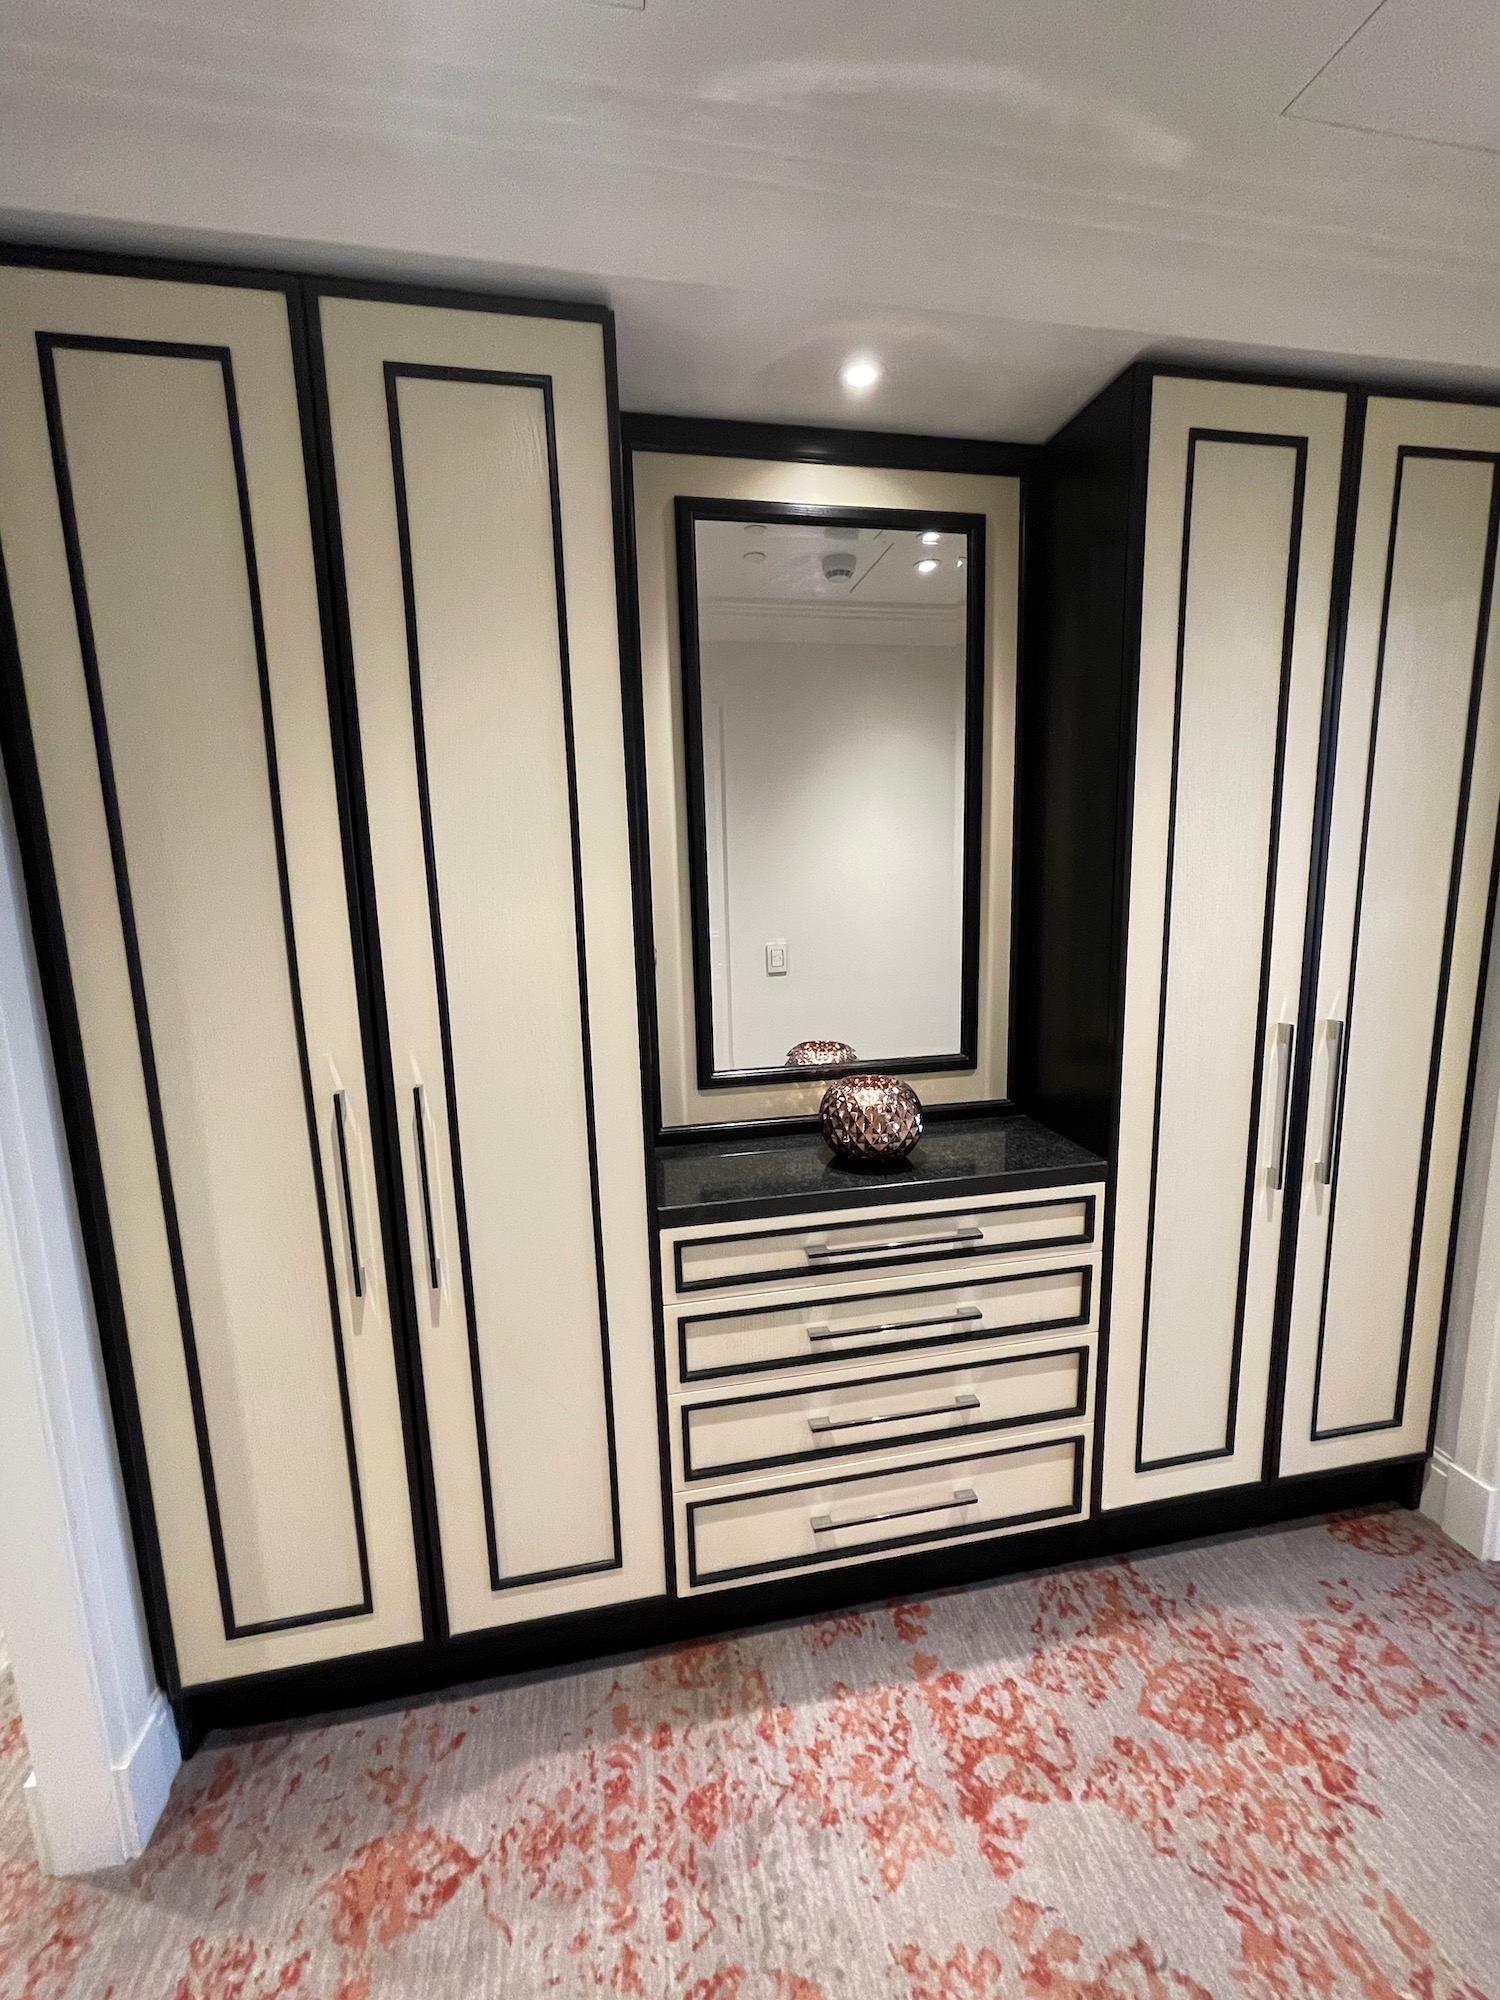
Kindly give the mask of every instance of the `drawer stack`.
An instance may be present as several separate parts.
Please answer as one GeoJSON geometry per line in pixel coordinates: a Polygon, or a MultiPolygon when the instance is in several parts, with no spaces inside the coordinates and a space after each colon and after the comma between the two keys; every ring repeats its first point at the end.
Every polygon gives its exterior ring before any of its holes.
{"type": "Polygon", "coordinates": [[[1080,1517],[1089,1505],[1103,1182],[1043,1190],[664,1230],[662,1264],[678,1591],[687,1595],[1080,1517]]]}

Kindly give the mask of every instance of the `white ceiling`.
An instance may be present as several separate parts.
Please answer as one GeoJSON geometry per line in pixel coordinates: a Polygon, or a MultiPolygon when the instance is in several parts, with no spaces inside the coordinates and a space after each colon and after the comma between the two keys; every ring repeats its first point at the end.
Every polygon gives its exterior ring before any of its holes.
{"type": "Polygon", "coordinates": [[[1140,351],[1397,365],[1453,380],[1500,381],[1500,154],[1473,149],[1496,129],[1500,63],[1471,59],[1494,0],[1292,0],[925,0],[433,0],[7,0],[0,18],[0,223],[15,235],[214,251],[325,268],[407,273],[609,299],[616,306],[628,407],[1040,438],[1140,351]],[[857,347],[881,354],[887,378],[857,404],[836,382],[836,364],[857,347]]]}
{"type": "MultiPolygon", "coordinates": [[[[841,609],[852,603],[863,609],[899,606],[923,610],[964,605],[967,596],[967,535],[933,531],[930,543],[920,530],[699,519],[696,528],[696,566],[699,602],[703,604],[764,604],[841,609]],[[853,565],[848,574],[829,578],[823,560],[832,552],[845,552],[853,565]]],[[[623,4],[625,0],[601,0],[601,4],[623,4]]]]}
{"type": "Polygon", "coordinates": [[[1383,0],[1287,109],[1290,116],[1366,132],[1415,139],[1428,143],[1500,153],[1500,9],[1493,0],[1383,0]]]}

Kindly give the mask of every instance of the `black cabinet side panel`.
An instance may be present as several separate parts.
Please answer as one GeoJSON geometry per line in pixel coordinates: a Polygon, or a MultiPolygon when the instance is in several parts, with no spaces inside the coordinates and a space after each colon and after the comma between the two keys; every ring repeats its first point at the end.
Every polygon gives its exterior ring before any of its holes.
{"type": "Polygon", "coordinates": [[[1139,567],[1150,378],[1135,367],[1106,389],[1047,445],[1033,489],[1026,539],[1024,624],[1019,678],[1010,1094],[1016,1105],[1092,1151],[1111,1157],[1121,1021],[1130,770],[1139,627],[1139,567]]]}

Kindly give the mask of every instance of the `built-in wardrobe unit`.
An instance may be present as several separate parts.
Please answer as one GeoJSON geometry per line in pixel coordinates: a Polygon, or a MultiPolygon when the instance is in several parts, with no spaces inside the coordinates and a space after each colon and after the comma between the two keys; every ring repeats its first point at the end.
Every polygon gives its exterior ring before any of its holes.
{"type": "MultiPolygon", "coordinates": [[[[55,268],[36,262],[0,269],[0,532],[8,594],[5,745],[143,1580],[162,1674],[189,1720],[195,1691],[366,1655],[441,1679],[441,1648],[467,1636],[659,1596],[663,1582],[636,956],[617,590],[617,471],[609,316],[598,310],[464,303],[232,274],[55,268]]],[[[306,1684],[325,1700],[359,1684],[353,1668],[306,1684]]]]}
{"type": "Polygon", "coordinates": [[[152,1644],[182,1729],[337,1706],[569,1657],[1377,1497],[1413,1500],[1430,1440],[1491,911],[1500,759],[1494,620],[1500,408],[1135,367],[1043,449],[620,416],[604,309],[18,251],[0,265],[0,732],[152,1644]],[[926,1131],[907,1159],[852,1166],[824,1146],[814,1116],[828,1075],[789,1068],[781,1050],[805,1036],[861,1043],[842,1071],[899,1070],[926,1099],[926,1131]]]}
{"type": "Polygon", "coordinates": [[[1097,1501],[1104,1513],[1368,1466],[1419,1467],[1429,1447],[1491,907],[1500,772],[1500,707],[1492,601],[1500,495],[1500,410],[1330,387],[1220,381],[1139,367],[1105,393],[1048,447],[1038,485],[1028,612],[1033,643],[1023,687],[1020,904],[1014,1090],[1027,1107],[1114,1161],[1104,1430],[1097,1501]]]}

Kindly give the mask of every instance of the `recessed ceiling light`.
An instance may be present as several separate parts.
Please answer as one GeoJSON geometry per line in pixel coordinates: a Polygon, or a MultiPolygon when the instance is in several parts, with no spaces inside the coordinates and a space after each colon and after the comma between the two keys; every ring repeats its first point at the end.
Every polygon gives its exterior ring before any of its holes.
{"type": "Polygon", "coordinates": [[[921,538],[924,545],[931,546],[936,545],[941,539],[939,531],[925,531],[921,538]]]}
{"type": "Polygon", "coordinates": [[[857,393],[865,392],[874,386],[881,378],[884,371],[878,361],[863,356],[850,358],[839,370],[839,378],[846,388],[857,393]]]}
{"type": "Polygon", "coordinates": [[[964,567],[964,559],[960,558],[956,562],[956,568],[961,569],[964,567]]]}
{"type": "Polygon", "coordinates": [[[765,560],[765,551],[757,549],[749,549],[743,552],[743,560],[754,562],[761,562],[765,560]]]}
{"type": "Polygon", "coordinates": [[[919,573],[929,573],[934,571],[939,567],[939,563],[934,559],[928,557],[918,561],[914,566],[919,573]]]}

